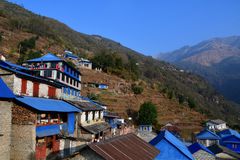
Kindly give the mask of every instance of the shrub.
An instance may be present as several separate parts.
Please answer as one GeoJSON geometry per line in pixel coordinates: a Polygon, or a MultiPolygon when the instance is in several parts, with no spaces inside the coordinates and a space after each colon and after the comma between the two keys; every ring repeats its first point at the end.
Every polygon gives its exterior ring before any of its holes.
{"type": "Polygon", "coordinates": [[[132,90],[134,94],[141,94],[143,91],[144,90],[143,87],[135,85],[132,85],[132,90]]]}
{"type": "Polygon", "coordinates": [[[89,99],[94,100],[99,100],[99,95],[93,93],[89,93],[87,96],[89,99]]]}

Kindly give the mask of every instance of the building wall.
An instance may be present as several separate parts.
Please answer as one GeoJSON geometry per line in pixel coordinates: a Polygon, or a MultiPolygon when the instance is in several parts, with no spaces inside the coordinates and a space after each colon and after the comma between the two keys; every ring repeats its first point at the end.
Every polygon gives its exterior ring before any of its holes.
{"type": "Polygon", "coordinates": [[[81,115],[81,119],[80,117],[81,121],[81,125],[85,126],[87,125],[91,125],[95,123],[98,123],[98,121],[96,121],[97,118],[99,121],[100,122],[104,121],[103,120],[103,111],[96,111],[95,112],[95,119],[94,121],[93,118],[93,111],[89,111],[88,114],[88,118],[89,122],[88,122],[85,120],[86,116],[86,112],[82,112],[81,115]],[[99,116],[99,112],[100,112],[100,118],[99,116]]]}
{"type": "Polygon", "coordinates": [[[10,159],[10,155],[11,133],[11,119],[12,119],[11,115],[12,102],[4,101],[0,101],[0,160],[8,160],[10,159]]]}
{"type": "Polygon", "coordinates": [[[11,143],[11,159],[18,160],[27,160],[34,159],[36,145],[35,147],[36,141],[36,129],[35,124],[36,118],[36,114],[30,110],[24,107],[14,104],[12,108],[12,124],[11,143]]]}
{"type": "Polygon", "coordinates": [[[36,132],[35,125],[25,125],[13,124],[12,127],[12,131],[11,150],[11,159],[16,160],[30,160],[34,159],[35,155],[35,148],[36,148],[35,144],[36,144],[35,140],[36,136],[36,132]]]}
{"type": "MultiPolygon", "coordinates": [[[[33,83],[34,82],[27,80],[27,89],[26,94],[29,96],[33,96],[33,83]]],[[[39,89],[40,91],[40,88],[39,89]]]]}
{"type": "MultiPolygon", "coordinates": [[[[14,80],[13,85],[14,87],[13,92],[16,94],[21,95],[21,88],[22,82],[22,78],[21,78],[14,76],[14,80]]],[[[40,83],[39,84],[39,97],[48,97],[48,89],[49,85],[48,84],[40,83]]],[[[27,88],[26,95],[29,96],[33,96],[33,81],[27,80],[27,88]]],[[[61,88],[56,88],[56,98],[60,98],[61,96],[61,88]]]]}

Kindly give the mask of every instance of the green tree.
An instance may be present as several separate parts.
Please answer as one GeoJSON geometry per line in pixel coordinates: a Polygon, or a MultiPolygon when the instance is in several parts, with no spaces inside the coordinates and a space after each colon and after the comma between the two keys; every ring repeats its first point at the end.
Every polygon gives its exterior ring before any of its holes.
{"type": "Polygon", "coordinates": [[[31,50],[30,50],[27,56],[26,60],[37,58],[41,57],[42,56],[42,52],[41,51],[37,51],[35,52],[31,50]]]}
{"type": "Polygon", "coordinates": [[[183,104],[185,100],[184,96],[181,94],[177,96],[179,97],[178,98],[179,104],[183,104]]]}
{"type": "Polygon", "coordinates": [[[148,125],[154,124],[156,122],[157,114],[157,110],[155,105],[151,102],[144,102],[140,107],[140,109],[138,113],[139,115],[138,120],[139,124],[148,125]]]}
{"type": "Polygon", "coordinates": [[[188,106],[191,108],[195,108],[196,107],[196,103],[194,99],[191,97],[189,97],[188,100],[188,106]]]}

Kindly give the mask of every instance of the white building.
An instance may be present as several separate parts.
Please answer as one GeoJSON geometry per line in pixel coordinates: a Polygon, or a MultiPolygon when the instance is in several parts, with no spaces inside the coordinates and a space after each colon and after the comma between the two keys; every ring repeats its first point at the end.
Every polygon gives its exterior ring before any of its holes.
{"type": "Polygon", "coordinates": [[[216,119],[214,120],[210,120],[206,123],[206,127],[207,125],[208,129],[213,130],[221,130],[219,131],[226,129],[227,129],[227,127],[226,122],[220,119],[216,119]]]}

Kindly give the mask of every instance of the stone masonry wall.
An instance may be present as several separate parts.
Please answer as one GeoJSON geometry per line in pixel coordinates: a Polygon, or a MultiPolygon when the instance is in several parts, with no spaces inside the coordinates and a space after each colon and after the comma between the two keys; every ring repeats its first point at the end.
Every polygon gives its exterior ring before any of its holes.
{"type": "Polygon", "coordinates": [[[12,120],[11,114],[12,102],[4,101],[0,101],[0,160],[9,160],[10,158],[10,153],[11,135],[11,118],[12,120]]]}
{"type": "Polygon", "coordinates": [[[11,144],[11,159],[14,160],[27,160],[34,159],[35,152],[36,136],[36,129],[35,124],[36,118],[36,114],[32,111],[24,107],[14,104],[12,108],[12,125],[11,144]]]}
{"type": "Polygon", "coordinates": [[[36,133],[35,129],[35,125],[25,125],[13,124],[12,127],[11,147],[11,159],[14,160],[33,160],[35,156],[36,133]]]}

